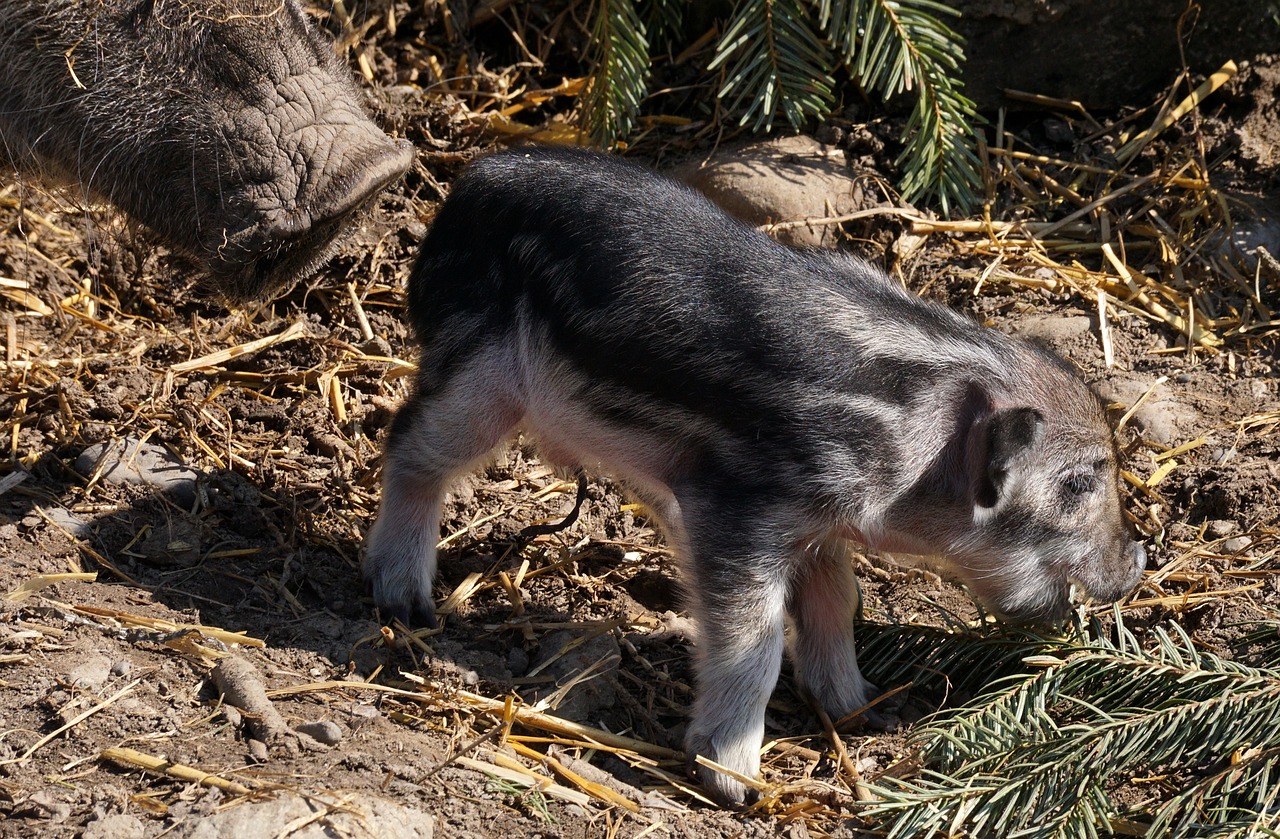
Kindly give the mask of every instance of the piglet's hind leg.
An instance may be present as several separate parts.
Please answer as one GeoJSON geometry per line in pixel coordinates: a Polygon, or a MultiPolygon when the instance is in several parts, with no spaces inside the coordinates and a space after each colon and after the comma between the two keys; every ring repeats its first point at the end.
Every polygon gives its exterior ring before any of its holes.
{"type": "Polygon", "coordinates": [[[512,431],[522,415],[512,386],[503,380],[503,372],[512,368],[499,352],[480,354],[433,394],[421,388],[397,413],[387,445],[382,478],[382,498],[378,518],[368,535],[363,574],[385,619],[397,618],[409,625],[436,625],[432,595],[442,498],[454,478],[469,471],[512,431]]]}

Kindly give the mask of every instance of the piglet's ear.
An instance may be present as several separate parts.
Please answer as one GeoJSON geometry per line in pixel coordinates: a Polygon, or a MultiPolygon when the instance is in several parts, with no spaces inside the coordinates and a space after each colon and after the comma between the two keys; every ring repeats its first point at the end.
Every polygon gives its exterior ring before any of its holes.
{"type": "Polygon", "coordinates": [[[999,503],[1005,490],[1009,474],[1023,456],[1038,443],[1043,435],[1045,423],[1043,416],[1033,408],[1014,408],[997,411],[987,416],[978,426],[971,447],[970,475],[973,482],[973,495],[975,503],[982,507],[991,508],[999,503]]]}

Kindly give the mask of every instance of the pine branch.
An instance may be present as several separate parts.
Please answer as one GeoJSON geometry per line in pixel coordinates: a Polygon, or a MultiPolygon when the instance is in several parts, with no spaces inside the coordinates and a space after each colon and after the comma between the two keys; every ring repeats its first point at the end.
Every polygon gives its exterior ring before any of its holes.
{"type": "Polygon", "coordinates": [[[840,51],[851,74],[865,86],[887,98],[916,90],[916,103],[903,134],[904,148],[896,161],[904,173],[900,187],[907,200],[937,200],[944,214],[970,211],[981,186],[980,165],[971,147],[971,125],[979,120],[974,104],[961,94],[956,74],[964,58],[961,38],[941,21],[938,15],[957,15],[953,9],[935,0],[819,0],[821,26],[840,51]]]}
{"type": "Polygon", "coordinates": [[[982,634],[971,631],[951,631],[931,626],[858,623],[856,632],[863,673],[873,682],[887,687],[911,683],[914,691],[923,691],[943,696],[956,691],[971,693],[987,690],[993,681],[1021,669],[1022,660],[1060,642],[1010,627],[998,633],[982,634]]]}
{"type": "Polygon", "coordinates": [[[641,16],[644,21],[651,48],[658,49],[673,45],[673,41],[680,33],[688,0],[642,0],[640,7],[641,16]]]}
{"type": "Polygon", "coordinates": [[[586,59],[591,69],[586,90],[581,99],[581,116],[583,127],[594,143],[606,148],[631,132],[641,103],[646,94],[649,72],[649,48],[643,25],[632,0],[600,0],[595,10],[592,42],[586,59]]]}
{"type": "Polygon", "coordinates": [[[1106,790],[1137,772],[1191,773],[1224,766],[1193,782],[1157,813],[1149,836],[1194,835],[1274,827],[1280,785],[1280,703],[1280,673],[1223,660],[1197,650],[1180,626],[1158,631],[1146,650],[1121,624],[1111,641],[1094,629],[1081,640],[1057,645],[1056,653],[1028,659],[1040,671],[1007,678],[966,709],[940,716],[916,736],[916,747],[928,770],[913,780],[889,780],[876,790],[884,799],[865,814],[884,819],[890,836],[953,834],[1050,837],[1095,835],[1120,813],[1106,790]]]}
{"type": "Polygon", "coordinates": [[[829,48],[814,30],[804,0],[746,0],[736,8],[733,17],[715,48],[715,55],[708,68],[714,71],[733,63],[718,94],[730,113],[739,115],[739,125],[751,124],[752,132],[769,131],[780,112],[793,128],[799,128],[809,119],[826,113],[831,109],[833,80],[828,69],[834,64],[829,48]]]}
{"type": "Polygon", "coordinates": [[[1169,836],[1251,836],[1280,834],[1280,746],[1252,752],[1184,789],[1160,808],[1147,833],[1151,839],[1169,836]]]}

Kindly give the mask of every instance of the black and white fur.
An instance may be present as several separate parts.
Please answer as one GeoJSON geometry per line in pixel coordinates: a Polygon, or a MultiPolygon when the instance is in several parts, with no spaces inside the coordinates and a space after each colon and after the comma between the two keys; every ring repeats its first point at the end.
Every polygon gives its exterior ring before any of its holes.
{"type": "MultiPolygon", "coordinates": [[[[1115,449],[1100,401],[1065,364],[1045,352],[912,296],[868,265],[835,252],[793,250],[729,217],[697,193],[636,166],[579,150],[525,149],[483,158],[458,180],[423,243],[410,283],[408,305],[423,352],[413,395],[397,415],[387,446],[380,517],[369,535],[365,572],[380,608],[407,621],[431,622],[440,504],[451,480],[474,468],[518,428],[533,433],[548,460],[598,467],[624,480],[657,516],[685,571],[690,605],[699,624],[698,695],[685,746],[749,777],[758,774],[765,706],[779,673],[788,618],[795,629],[790,655],[802,685],[834,719],[862,707],[876,692],[858,672],[853,633],[856,587],[845,541],[891,551],[935,556],[991,609],[1017,620],[1055,619],[1065,614],[1073,582],[1099,600],[1116,600],[1136,585],[1146,558],[1122,517],[1115,449]]],[[[702,783],[721,801],[741,802],[747,790],[731,777],[698,768],[702,783]]]]}

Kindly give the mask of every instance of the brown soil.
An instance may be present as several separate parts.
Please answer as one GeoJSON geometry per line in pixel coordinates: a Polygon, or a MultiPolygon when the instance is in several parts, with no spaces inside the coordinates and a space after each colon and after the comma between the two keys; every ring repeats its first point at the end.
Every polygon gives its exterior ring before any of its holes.
{"type": "MultiPolygon", "coordinates": [[[[675,836],[856,835],[862,825],[821,726],[783,675],[767,718],[768,735],[805,748],[766,757],[768,779],[809,784],[784,802],[808,802],[803,813],[740,814],[709,807],[604,751],[584,755],[629,798],[657,788],[659,798],[638,813],[516,790],[452,759],[502,722],[502,715],[478,711],[459,691],[495,698],[544,696],[602,658],[620,657],[616,668],[572,689],[555,714],[679,750],[691,692],[690,635],[663,542],[614,484],[596,475],[583,516],[569,529],[516,550],[512,538],[528,523],[560,517],[572,502],[572,489],[520,441],[453,493],[443,529],[454,537],[443,557],[438,590],[443,597],[476,574],[483,584],[446,619],[442,631],[411,644],[380,629],[359,579],[360,542],[376,508],[380,443],[405,388],[404,361],[414,356],[402,318],[402,283],[441,189],[488,140],[455,103],[402,88],[387,90],[390,129],[416,141],[420,164],[359,223],[336,259],[303,286],[257,311],[232,311],[195,299],[186,267],[98,208],[81,209],[26,185],[10,186],[0,202],[0,275],[29,282],[28,296],[5,295],[0,311],[13,324],[0,387],[0,442],[9,461],[0,467],[0,596],[41,575],[94,570],[97,581],[65,581],[0,609],[0,836],[76,836],[107,816],[130,813],[150,836],[226,804],[229,795],[99,758],[104,749],[123,746],[254,785],[379,794],[432,815],[438,836],[675,836]],[[243,650],[269,689],[302,688],[273,698],[287,725],[329,720],[343,728],[336,748],[270,748],[264,757],[218,707],[210,669],[225,648],[208,628],[242,632],[263,644],[243,650]],[[195,504],[75,472],[76,457],[90,444],[128,434],[162,445],[204,474],[195,504]],[[171,365],[283,331],[297,322],[303,336],[212,366],[174,374],[171,365]],[[400,671],[424,678],[434,700],[421,702],[351,687],[304,688],[317,682],[366,680],[418,690],[400,671]],[[570,667],[537,666],[574,638],[603,638],[570,667]],[[501,583],[525,570],[517,603],[501,583]],[[62,510],[89,527],[76,539],[62,510]],[[31,746],[73,722],[30,755],[31,746]]],[[[1125,313],[1112,320],[1115,365],[1104,371],[1093,306],[1069,295],[991,287],[974,297],[972,259],[937,235],[905,263],[908,280],[1009,331],[1029,323],[1104,389],[1166,377],[1169,399],[1156,413],[1175,437],[1151,446],[1131,427],[1130,471],[1144,479],[1158,468],[1152,454],[1204,437],[1156,489],[1134,494],[1133,509],[1152,529],[1150,570],[1178,567],[1153,594],[1235,590],[1185,607],[1167,603],[1130,609],[1135,626],[1176,617],[1201,645],[1224,653],[1237,624],[1280,612],[1280,583],[1274,574],[1280,507],[1280,440],[1273,421],[1248,422],[1278,408],[1276,339],[1235,342],[1218,354],[1187,356],[1171,329],[1125,313]]],[[[948,615],[975,616],[963,592],[930,574],[859,557],[868,620],[943,625],[948,615]]],[[[937,708],[940,696],[911,693],[894,732],[845,736],[845,746],[865,776],[888,767],[919,717],[937,708]]],[[[1251,125],[1275,126],[1264,98],[1251,125]]],[[[501,731],[465,756],[491,755],[501,731]]],[[[660,766],[680,777],[678,761],[660,766]]]]}

